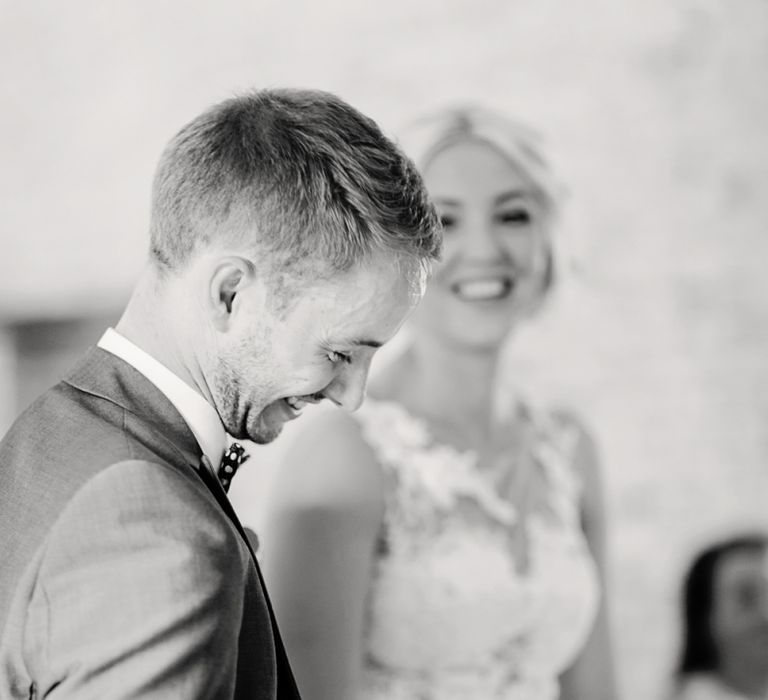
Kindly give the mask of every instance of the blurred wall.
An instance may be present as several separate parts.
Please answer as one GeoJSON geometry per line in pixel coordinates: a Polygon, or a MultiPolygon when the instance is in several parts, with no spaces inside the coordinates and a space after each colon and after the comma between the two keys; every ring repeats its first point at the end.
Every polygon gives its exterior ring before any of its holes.
{"type": "MultiPolygon", "coordinates": [[[[768,282],[763,271],[768,256],[768,89],[768,5],[762,0],[583,0],[433,0],[348,3],[310,0],[213,3],[169,0],[109,4],[76,0],[65,4],[5,1],[0,39],[0,176],[2,249],[0,275],[0,422],[15,414],[23,392],[17,332],[19,325],[56,318],[98,325],[122,304],[144,258],[150,180],[161,146],[183,123],[212,102],[248,86],[303,85],[334,90],[393,130],[410,115],[451,101],[475,99],[507,110],[541,129],[571,194],[561,237],[571,256],[571,279],[545,319],[522,330],[509,349],[509,386],[580,407],[602,444],[611,527],[612,599],[621,675],[627,698],[638,700],[657,696],[676,650],[675,596],[682,567],[693,548],[711,535],[749,523],[766,525],[768,370],[768,282]]],[[[256,522],[273,449],[265,449],[236,486],[235,497],[246,519],[256,522]]],[[[93,330],[71,337],[71,348],[89,344],[93,330]]],[[[53,382],[55,358],[39,363],[53,382]]]]}

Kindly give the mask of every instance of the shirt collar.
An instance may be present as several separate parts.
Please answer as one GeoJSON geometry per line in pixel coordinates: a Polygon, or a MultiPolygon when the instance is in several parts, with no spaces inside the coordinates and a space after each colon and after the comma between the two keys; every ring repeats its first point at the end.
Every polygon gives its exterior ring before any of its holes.
{"type": "Polygon", "coordinates": [[[112,328],[108,328],[98,342],[99,347],[124,360],[142,374],[164,394],[179,412],[196,438],[201,449],[215,467],[219,466],[226,444],[226,433],[216,410],[200,394],[153,357],[112,328]]]}

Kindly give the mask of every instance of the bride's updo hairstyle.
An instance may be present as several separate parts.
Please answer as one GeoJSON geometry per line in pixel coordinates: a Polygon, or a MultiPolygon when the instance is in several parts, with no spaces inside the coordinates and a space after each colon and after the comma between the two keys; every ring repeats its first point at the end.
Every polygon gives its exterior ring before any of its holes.
{"type": "Polygon", "coordinates": [[[422,172],[440,151],[457,143],[468,140],[482,141],[493,148],[510,161],[528,183],[535,198],[541,203],[545,218],[542,228],[545,236],[548,254],[543,290],[537,309],[553,290],[560,276],[561,268],[557,247],[553,237],[565,193],[563,186],[555,177],[541,149],[541,137],[527,125],[494,111],[475,105],[467,105],[446,108],[423,116],[407,124],[399,133],[398,143],[422,172]]]}

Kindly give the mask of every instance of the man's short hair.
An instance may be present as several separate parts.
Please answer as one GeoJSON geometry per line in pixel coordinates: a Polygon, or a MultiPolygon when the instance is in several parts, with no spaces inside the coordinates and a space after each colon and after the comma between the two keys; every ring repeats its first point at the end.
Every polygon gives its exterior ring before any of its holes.
{"type": "Polygon", "coordinates": [[[160,160],[154,180],[150,228],[152,260],[164,270],[182,267],[196,249],[224,236],[279,261],[284,272],[295,263],[311,261],[333,272],[347,269],[378,251],[389,251],[399,258],[417,259],[422,265],[438,257],[441,239],[438,220],[415,166],[380,130],[376,124],[336,96],[322,91],[281,89],[256,91],[219,103],[189,123],[170,141],[160,160]]]}

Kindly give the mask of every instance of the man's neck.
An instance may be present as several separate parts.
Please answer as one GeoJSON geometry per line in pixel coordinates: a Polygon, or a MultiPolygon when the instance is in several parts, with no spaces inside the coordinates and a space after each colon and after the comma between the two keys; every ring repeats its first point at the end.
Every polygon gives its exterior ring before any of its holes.
{"type": "Polygon", "coordinates": [[[183,381],[194,389],[213,405],[213,400],[194,353],[195,344],[184,336],[184,328],[188,327],[185,317],[187,303],[173,303],[178,293],[172,281],[161,280],[157,272],[149,265],[139,280],[122,316],[114,329],[162,364],[183,381]]]}

